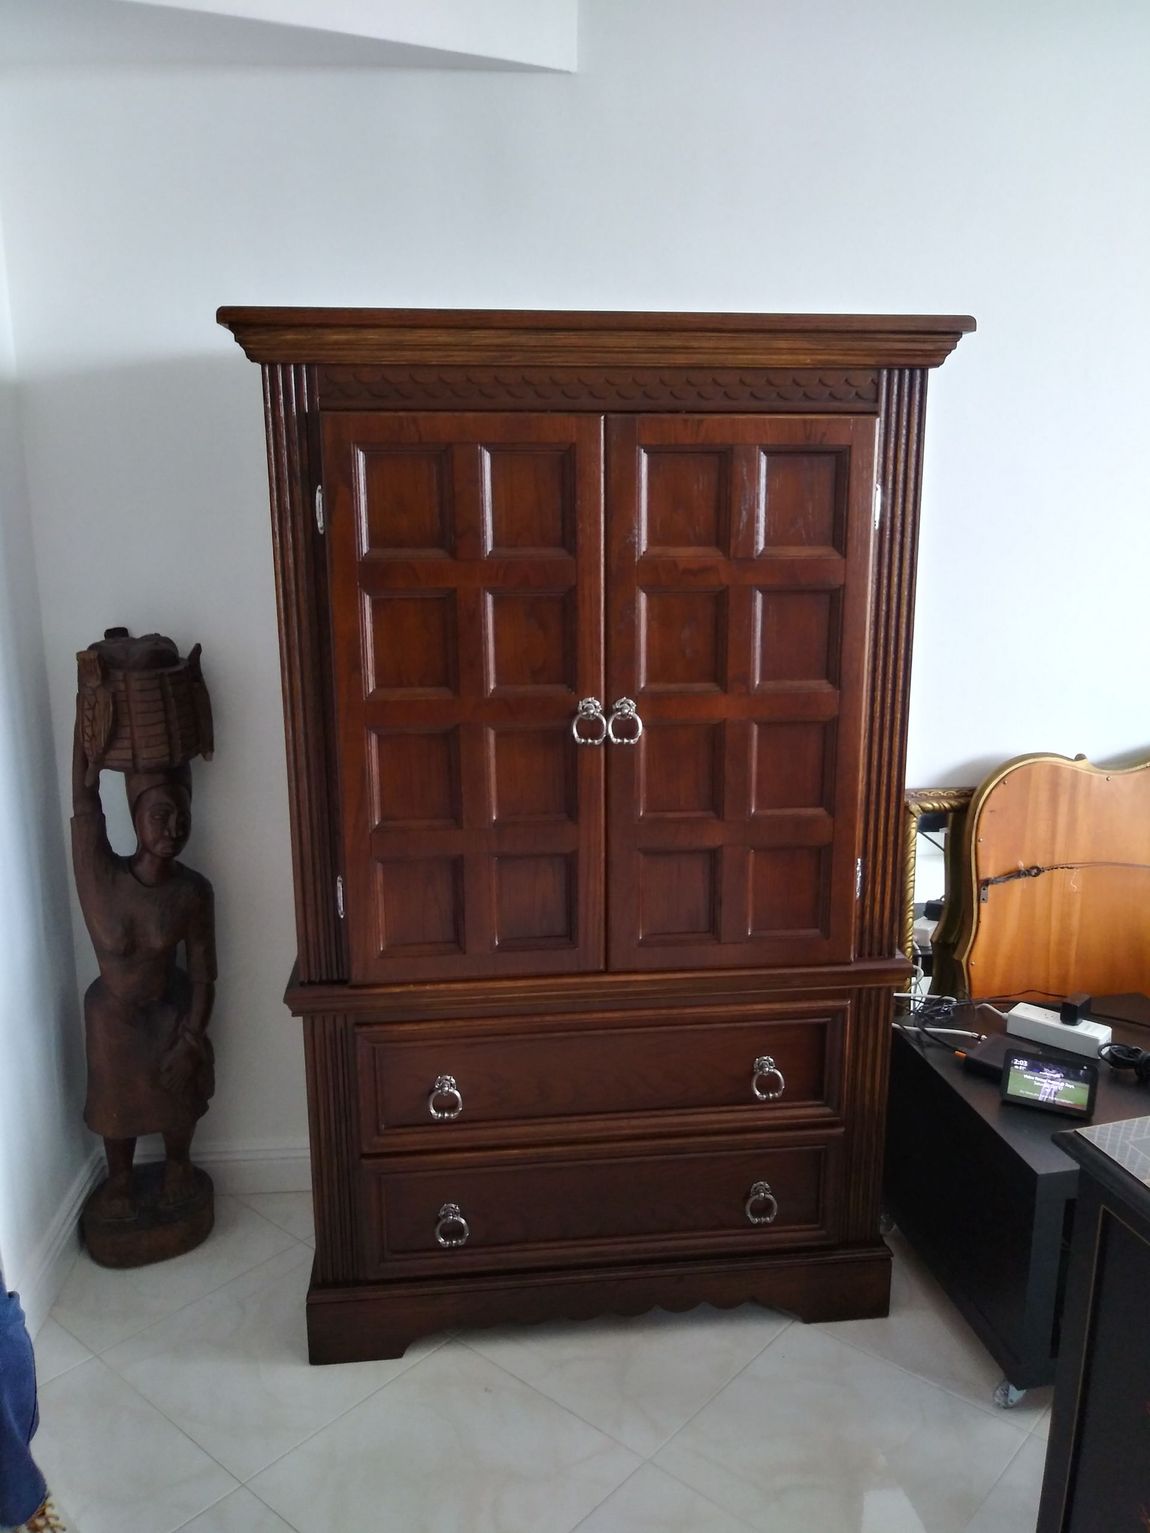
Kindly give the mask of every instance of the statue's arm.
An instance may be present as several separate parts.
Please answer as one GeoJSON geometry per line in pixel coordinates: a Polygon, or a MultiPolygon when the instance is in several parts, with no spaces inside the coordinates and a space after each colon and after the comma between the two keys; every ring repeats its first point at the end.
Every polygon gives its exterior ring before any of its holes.
{"type": "Polygon", "coordinates": [[[207,1049],[206,1036],[214,1002],[216,972],[214,938],[214,903],[210,884],[199,875],[192,873],[196,888],[192,911],[184,939],[188,974],[191,984],[191,999],[187,1012],[180,1020],[177,1033],[160,1066],[160,1080],[166,1089],[180,1093],[203,1060],[207,1049]]]}
{"type": "Polygon", "coordinates": [[[74,730],[72,770],[72,790],[73,812],[75,816],[86,816],[101,815],[102,809],[98,784],[88,785],[87,778],[88,763],[82,740],[80,701],[78,697],[74,730]]]}
{"type": "Polygon", "coordinates": [[[115,856],[108,840],[98,783],[90,785],[86,782],[87,760],[82,741],[78,700],[74,738],[72,779],[73,816],[71,824],[73,866],[77,892],[88,929],[99,954],[103,945],[103,934],[108,919],[113,913],[109,892],[109,883],[115,864],[115,856]]]}
{"type": "Polygon", "coordinates": [[[210,883],[197,874],[198,894],[185,941],[188,974],[192,984],[192,1000],[184,1026],[198,1041],[204,1036],[210,1020],[214,999],[217,970],[215,946],[214,897],[210,883]]]}

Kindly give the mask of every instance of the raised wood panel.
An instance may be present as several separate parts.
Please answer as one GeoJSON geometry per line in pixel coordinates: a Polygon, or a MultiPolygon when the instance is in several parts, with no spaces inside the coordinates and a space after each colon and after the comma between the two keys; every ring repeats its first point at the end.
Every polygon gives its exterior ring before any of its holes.
{"type": "Polygon", "coordinates": [[[617,969],[768,964],[791,961],[840,962],[852,957],[858,804],[857,777],[862,742],[875,453],[874,425],[866,419],[653,416],[610,419],[608,438],[609,539],[609,698],[635,698],[645,728],[635,747],[608,751],[609,808],[610,964],[617,969]],[[638,505],[638,540],[621,508],[638,505]]]}
{"type": "Polygon", "coordinates": [[[433,828],[458,827],[462,825],[462,802],[458,727],[429,730],[392,730],[381,728],[371,730],[368,765],[371,783],[372,827],[388,824],[433,828]]]}
{"type": "Polygon", "coordinates": [[[389,593],[368,597],[362,626],[367,640],[365,685],[370,699],[395,698],[415,694],[427,697],[454,695],[458,690],[457,656],[460,649],[455,591],[422,591],[410,596],[389,593]]]}
{"type": "Polygon", "coordinates": [[[761,455],[759,468],[765,479],[761,498],[763,530],[761,547],[811,549],[824,548],[845,554],[845,507],[842,494],[843,486],[833,457],[826,453],[768,452],[761,455]]]}
{"type": "Polygon", "coordinates": [[[576,695],[576,638],[574,588],[555,591],[517,592],[487,591],[484,630],[486,639],[487,692],[494,695],[536,693],[541,689],[557,690],[568,696],[576,695]]]}
{"type": "Polygon", "coordinates": [[[780,723],[764,721],[754,724],[751,731],[751,815],[767,815],[785,810],[821,809],[830,814],[833,810],[835,731],[833,723],[780,723]]]}
{"type": "Polygon", "coordinates": [[[788,592],[758,589],[753,592],[752,622],[753,626],[752,673],[754,690],[765,690],[777,684],[814,682],[837,688],[841,649],[839,614],[841,604],[839,592],[788,592]]]}
{"type": "Polygon", "coordinates": [[[601,693],[601,423],[569,416],[366,415],[344,413],[324,420],[324,457],[332,579],[347,916],[353,980],[363,982],[587,970],[602,965],[602,768],[594,752],[581,751],[569,733],[579,697],[601,693]]]}
{"type": "Polygon", "coordinates": [[[452,520],[450,498],[452,480],[450,451],[446,448],[362,449],[357,453],[357,503],[360,513],[360,553],[397,557],[451,555],[452,520]]]}
{"type": "Polygon", "coordinates": [[[493,819],[496,824],[537,824],[541,822],[575,822],[577,815],[577,754],[572,749],[572,736],[566,721],[542,728],[492,727],[488,732],[493,819]]]}
{"type": "Polygon", "coordinates": [[[607,1146],[586,1145],[576,1154],[563,1147],[537,1151],[509,1151],[488,1160],[450,1152],[432,1157],[393,1156],[362,1164],[361,1181],[365,1224],[365,1276],[436,1275],[512,1267],[523,1269],[724,1250],[730,1252],[829,1245],[836,1235],[839,1210],[838,1164],[841,1139],[833,1130],[816,1136],[780,1135],[765,1143],[760,1136],[686,1146],[652,1142],[622,1154],[607,1146]],[[471,1229],[465,1245],[444,1250],[435,1239],[441,1208],[456,1204],[471,1229]],[[756,1183],[766,1181],[779,1206],[773,1223],[754,1225],[744,1207],[756,1183]]]}
{"type": "Polygon", "coordinates": [[[511,449],[488,448],[485,453],[490,547],[497,554],[575,553],[577,540],[575,520],[575,465],[572,450],[562,447],[545,450],[538,447],[511,449]]]}
{"type": "Polygon", "coordinates": [[[639,812],[644,819],[703,815],[718,818],[722,815],[723,759],[723,725],[716,723],[650,723],[644,727],[648,745],[639,756],[639,812]]]}
{"type": "Polygon", "coordinates": [[[645,464],[646,481],[639,511],[640,543],[644,553],[672,553],[690,550],[708,550],[717,555],[728,546],[729,491],[728,487],[729,453],[714,451],[648,453],[645,464]]]}
{"type": "Polygon", "coordinates": [[[723,691],[726,684],[726,630],[727,594],[725,590],[698,591],[639,591],[638,689],[644,692],[723,691]]]}

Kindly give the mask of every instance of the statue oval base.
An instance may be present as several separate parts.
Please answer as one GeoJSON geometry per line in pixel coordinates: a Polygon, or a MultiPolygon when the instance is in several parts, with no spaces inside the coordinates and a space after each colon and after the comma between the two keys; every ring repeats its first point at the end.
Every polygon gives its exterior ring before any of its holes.
{"type": "Polygon", "coordinates": [[[214,1195],[211,1177],[199,1168],[193,1168],[194,1186],[188,1198],[172,1206],[161,1202],[164,1174],[164,1163],[150,1163],[134,1168],[133,1182],[136,1210],[133,1218],[110,1218],[105,1211],[107,1179],[100,1183],[85,1203],[80,1222],[81,1236],[92,1260],[103,1267],[130,1268],[161,1262],[190,1251],[206,1240],[214,1224],[214,1195]]]}

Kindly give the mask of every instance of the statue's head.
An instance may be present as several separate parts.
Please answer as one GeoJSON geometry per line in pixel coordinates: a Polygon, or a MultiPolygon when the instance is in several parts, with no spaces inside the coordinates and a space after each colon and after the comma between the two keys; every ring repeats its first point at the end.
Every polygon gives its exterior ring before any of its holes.
{"type": "Polygon", "coordinates": [[[140,849],[164,861],[177,858],[187,842],[191,827],[191,794],[190,771],[185,766],[172,772],[128,774],[125,784],[133,821],[140,849]]]}

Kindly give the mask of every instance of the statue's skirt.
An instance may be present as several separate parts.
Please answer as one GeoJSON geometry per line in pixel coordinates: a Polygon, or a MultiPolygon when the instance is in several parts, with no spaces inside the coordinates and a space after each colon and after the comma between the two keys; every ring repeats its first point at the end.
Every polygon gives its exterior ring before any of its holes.
{"type": "Polygon", "coordinates": [[[99,977],[84,996],[88,1085],[84,1117],[89,1128],[104,1138],[125,1139],[156,1132],[176,1134],[189,1132],[206,1110],[213,1085],[212,1051],[209,1040],[203,1039],[203,1054],[193,1074],[172,1091],[161,1082],[161,1063],[176,1040],[190,1006],[191,986],[186,974],[177,968],[167,994],[158,1001],[135,1003],[115,996],[99,977]]]}

